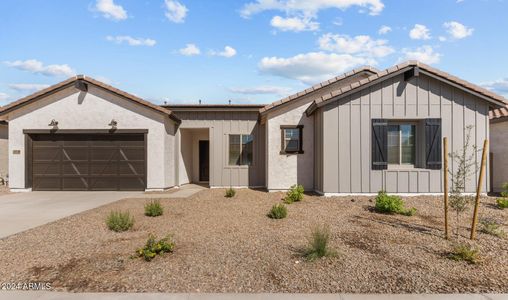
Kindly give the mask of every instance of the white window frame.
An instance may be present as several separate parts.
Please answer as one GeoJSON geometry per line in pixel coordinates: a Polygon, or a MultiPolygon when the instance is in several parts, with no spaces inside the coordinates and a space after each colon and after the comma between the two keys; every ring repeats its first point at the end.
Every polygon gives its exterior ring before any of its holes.
{"type": "Polygon", "coordinates": [[[417,164],[418,159],[417,155],[418,143],[418,122],[412,121],[397,121],[395,122],[388,122],[388,126],[394,125],[399,126],[399,155],[397,164],[392,163],[388,163],[388,169],[412,168],[414,168],[417,164]],[[414,126],[414,145],[413,149],[414,153],[413,155],[414,159],[414,163],[402,163],[402,136],[400,128],[401,125],[409,125],[414,126]]]}

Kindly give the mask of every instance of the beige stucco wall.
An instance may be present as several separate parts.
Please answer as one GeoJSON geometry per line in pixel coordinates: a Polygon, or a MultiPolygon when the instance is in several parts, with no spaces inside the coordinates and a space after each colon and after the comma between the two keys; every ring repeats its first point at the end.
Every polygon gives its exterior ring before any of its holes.
{"type": "Polygon", "coordinates": [[[11,189],[25,189],[25,140],[24,129],[50,129],[47,124],[53,119],[58,120],[58,129],[110,129],[108,125],[113,118],[118,122],[118,129],[147,129],[147,189],[162,189],[172,187],[175,182],[175,165],[174,142],[175,126],[174,122],[169,120],[168,116],[148,108],[124,99],[104,90],[89,85],[88,93],[80,92],[72,87],[56,93],[12,112],[8,115],[9,121],[9,172],[11,189]],[[13,150],[21,150],[20,154],[13,154],[13,150]]]}
{"type": "Polygon", "coordinates": [[[503,121],[501,122],[492,122],[490,125],[490,150],[493,155],[492,171],[492,175],[493,191],[498,192],[502,191],[502,184],[508,182],[508,122],[503,121]]]}
{"type": "Polygon", "coordinates": [[[295,184],[302,184],[306,190],[314,190],[314,184],[313,174],[314,170],[314,116],[308,117],[304,114],[311,101],[295,101],[295,102],[277,110],[273,113],[268,115],[266,123],[267,133],[267,189],[271,191],[278,190],[285,190],[295,184]],[[281,125],[303,125],[303,154],[281,154],[281,125]]]}
{"type": "Polygon", "coordinates": [[[8,126],[6,125],[0,125],[0,177],[4,179],[4,180],[7,179],[8,171],[8,126]]]}

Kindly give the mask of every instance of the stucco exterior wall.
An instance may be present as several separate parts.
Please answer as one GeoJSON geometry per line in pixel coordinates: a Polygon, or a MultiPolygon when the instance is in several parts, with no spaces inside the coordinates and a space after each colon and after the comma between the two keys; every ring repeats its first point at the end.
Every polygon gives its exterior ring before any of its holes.
{"type": "Polygon", "coordinates": [[[306,117],[305,111],[311,102],[305,101],[295,101],[295,103],[289,105],[268,116],[266,123],[267,129],[267,141],[268,145],[267,156],[267,189],[271,191],[280,190],[286,190],[294,184],[302,184],[306,190],[314,190],[314,181],[313,177],[314,169],[314,116],[306,117]],[[281,125],[303,125],[302,134],[303,135],[302,144],[304,153],[300,154],[281,154],[281,125]]]}
{"type": "MultiPolygon", "coordinates": [[[[394,121],[407,120],[416,121],[428,118],[441,118],[442,137],[448,137],[449,153],[463,149],[467,126],[472,125],[471,140],[481,150],[485,138],[489,136],[489,121],[488,116],[489,106],[486,101],[436,79],[423,75],[405,82],[402,74],[322,107],[323,147],[322,154],[323,192],[328,193],[376,193],[381,190],[394,193],[439,193],[443,191],[442,177],[444,171],[425,169],[422,163],[424,152],[420,146],[424,143],[422,127],[416,133],[417,147],[416,151],[417,165],[413,168],[401,167],[389,168],[385,170],[372,170],[371,164],[372,152],[371,138],[372,130],[371,120],[376,117],[394,121]]],[[[479,171],[470,177],[466,184],[466,192],[475,192],[479,171]]],[[[488,167],[482,191],[488,191],[488,167]]],[[[458,165],[450,159],[449,164],[451,170],[456,171],[458,165]]],[[[479,166],[481,159],[481,151],[475,157],[475,163],[479,166]]]]}
{"type": "Polygon", "coordinates": [[[14,111],[8,115],[9,119],[9,162],[10,185],[11,189],[21,189],[30,188],[25,186],[25,140],[24,129],[49,129],[48,124],[53,119],[58,120],[58,129],[110,129],[108,125],[112,119],[118,121],[118,129],[148,129],[147,140],[147,189],[162,189],[171,187],[175,181],[174,166],[175,157],[173,148],[175,127],[174,123],[168,120],[167,116],[119,97],[89,84],[89,89],[87,93],[79,91],[71,87],[14,111]],[[20,154],[13,154],[13,150],[20,150],[20,154]]]}
{"type": "Polygon", "coordinates": [[[504,120],[500,122],[491,122],[490,127],[490,150],[493,155],[492,162],[492,177],[493,191],[498,192],[502,192],[502,185],[508,181],[508,124],[507,120],[504,120]]]}
{"type": "Polygon", "coordinates": [[[209,185],[212,187],[265,187],[265,136],[264,127],[258,123],[258,111],[237,111],[227,110],[225,111],[175,111],[175,114],[182,120],[182,124],[178,127],[181,132],[181,148],[177,150],[180,156],[179,161],[180,184],[184,184],[187,180],[196,181],[199,175],[198,169],[199,165],[198,150],[198,143],[192,143],[191,150],[193,154],[192,163],[186,163],[183,157],[189,148],[183,145],[189,142],[184,140],[184,135],[186,131],[191,131],[199,129],[203,129],[209,132],[201,137],[210,141],[210,162],[209,185]],[[254,136],[253,166],[233,166],[229,165],[229,134],[250,134],[254,136]],[[192,173],[197,175],[193,179],[189,172],[183,174],[183,168],[190,168],[192,173]]]}

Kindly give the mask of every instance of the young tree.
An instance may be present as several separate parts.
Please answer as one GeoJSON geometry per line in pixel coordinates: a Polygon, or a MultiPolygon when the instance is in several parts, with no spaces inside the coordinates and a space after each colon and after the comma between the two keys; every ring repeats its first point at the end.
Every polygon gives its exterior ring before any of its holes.
{"type": "Polygon", "coordinates": [[[476,162],[477,146],[475,145],[471,145],[471,131],[474,126],[470,125],[466,127],[466,137],[464,145],[462,149],[453,152],[449,154],[450,159],[454,162],[455,168],[455,173],[452,168],[448,171],[451,177],[452,185],[449,195],[449,207],[455,211],[456,215],[456,238],[459,239],[460,218],[460,214],[466,210],[475,198],[464,194],[466,191],[465,187],[468,180],[476,171],[478,167],[476,162]]]}

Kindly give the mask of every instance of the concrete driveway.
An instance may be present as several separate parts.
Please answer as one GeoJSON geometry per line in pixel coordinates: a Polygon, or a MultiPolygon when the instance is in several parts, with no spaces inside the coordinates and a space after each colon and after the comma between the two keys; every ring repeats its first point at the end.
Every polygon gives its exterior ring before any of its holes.
{"type": "Polygon", "coordinates": [[[16,193],[0,196],[0,239],[62,218],[126,198],[139,196],[143,192],[28,192],[26,193],[16,193]]]}

